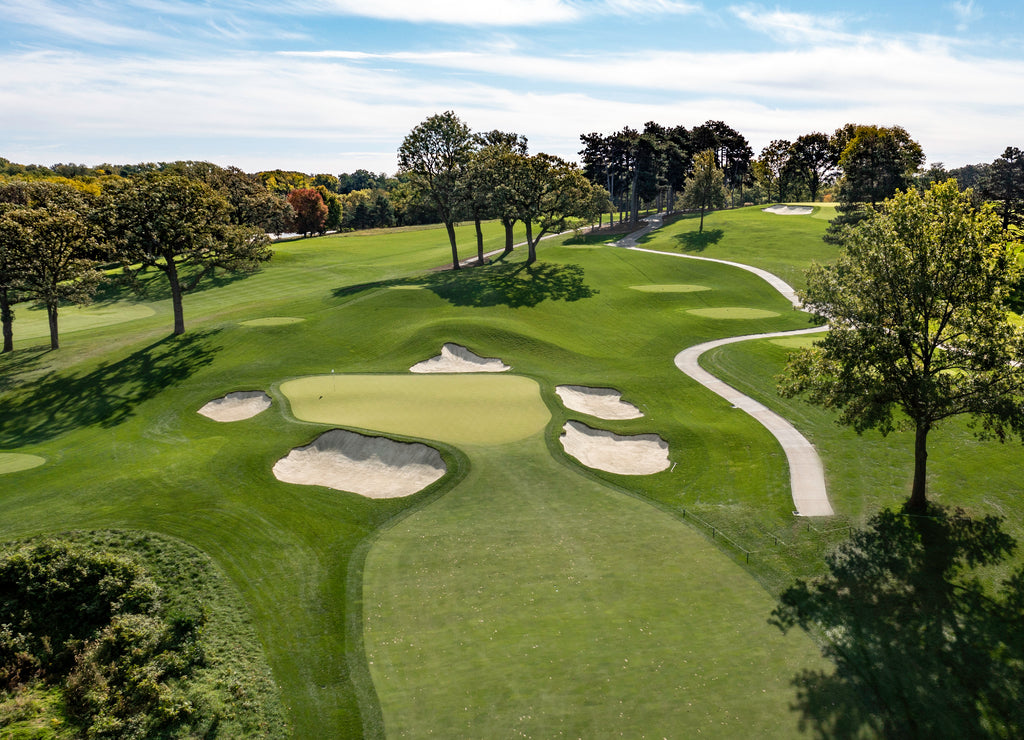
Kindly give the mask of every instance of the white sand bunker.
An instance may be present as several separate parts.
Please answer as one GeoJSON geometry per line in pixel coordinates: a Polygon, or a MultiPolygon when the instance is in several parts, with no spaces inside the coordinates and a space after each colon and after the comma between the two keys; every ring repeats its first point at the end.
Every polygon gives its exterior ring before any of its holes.
{"type": "Polygon", "coordinates": [[[464,373],[487,372],[503,372],[512,369],[497,358],[484,358],[477,355],[466,348],[452,343],[447,343],[442,346],[441,354],[418,363],[411,367],[410,371],[414,373],[464,373]]]}
{"type": "Polygon", "coordinates": [[[668,457],[668,443],[656,434],[647,434],[624,436],[608,431],[591,428],[579,422],[569,420],[565,423],[560,440],[566,452],[585,466],[613,473],[629,475],[648,475],[667,469],[670,464],[668,457]]]}
{"type": "Polygon", "coordinates": [[[230,393],[218,399],[211,401],[198,410],[200,414],[219,422],[230,422],[243,420],[253,417],[270,407],[272,402],[270,397],[262,391],[243,391],[230,393]]]}
{"type": "Polygon", "coordinates": [[[765,212],[780,215],[810,215],[813,211],[813,207],[807,206],[791,206],[778,204],[762,209],[765,212]]]}
{"type": "Polygon", "coordinates": [[[274,465],[273,470],[275,477],[284,482],[308,485],[317,485],[355,493],[374,499],[402,497],[416,493],[442,477],[446,472],[446,467],[438,451],[432,447],[419,443],[405,443],[382,437],[373,437],[338,429],[323,434],[307,446],[296,448],[274,465]]]}
{"type": "Polygon", "coordinates": [[[643,416],[642,412],[634,405],[622,400],[621,393],[611,388],[590,387],[570,385],[559,385],[555,390],[565,406],[569,409],[603,419],[614,420],[639,418],[643,416]]]}

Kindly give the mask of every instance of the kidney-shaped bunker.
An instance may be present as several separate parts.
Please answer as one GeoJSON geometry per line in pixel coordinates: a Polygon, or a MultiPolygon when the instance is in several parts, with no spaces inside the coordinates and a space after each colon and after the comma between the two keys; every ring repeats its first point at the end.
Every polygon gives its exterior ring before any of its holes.
{"type": "Polygon", "coordinates": [[[291,483],[322,486],[356,493],[371,498],[390,498],[407,496],[417,492],[439,479],[446,473],[446,467],[439,452],[435,448],[419,443],[406,443],[383,437],[368,436],[346,430],[334,429],[323,434],[307,446],[296,448],[274,465],[273,473],[279,480],[291,483]]]}

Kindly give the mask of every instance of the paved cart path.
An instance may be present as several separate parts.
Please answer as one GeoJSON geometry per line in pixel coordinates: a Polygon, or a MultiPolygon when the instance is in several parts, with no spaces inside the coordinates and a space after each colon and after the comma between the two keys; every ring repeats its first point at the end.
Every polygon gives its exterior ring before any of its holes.
{"type": "MultiPolygon", "coordinates": [[[[834,513],[828,498],[821,460],[814,446],[788,421],[762,404],[748,397],[699,366],[699,356],[712,349],[741,341],[816,333],[827,330],[826,325],[807,329],[732,337],[711,341],[687,348],[676,355],[675,364],[683,372],[754,418],[776,437],[786,454],[790,471],[791,492],[797,516],[830,516],[834,513]]],[[[762,269],[734,262],[636,247],[636,240],[661,225],[660,216],[648,221],[644,228],[619,241],[617,245],[630,250],[681,258],[715,262],[743,269],[756,274],[771,285],[797,308],[802,307],[796,291],[782,279],[762,269]]]]}

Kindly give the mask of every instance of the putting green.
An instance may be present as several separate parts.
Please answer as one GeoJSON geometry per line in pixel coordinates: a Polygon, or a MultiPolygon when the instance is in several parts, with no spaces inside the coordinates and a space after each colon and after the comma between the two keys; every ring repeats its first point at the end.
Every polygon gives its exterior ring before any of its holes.
{"type": "Polygon", "coordinates": [[[305,321],[303,318],[289,317],[267,317],[239,322],[244,326],[276,326],[293,324],[305,321]]]}
{"type": "Polygon", "coordinates": [[[721,307],[719,308],[710,308],[690,309],[686,311],[690,314],[707,318],[724,319],[754,319],[775,317],[781,315],[777,312],[768,310],[743,307],[721,307]]]}
{"type": "Polygon", "coordinates": [[[441,375],[355,375],[333,374],[295,379],[282,384],[280,388],[290,403],[293,414],[301,420],[384,432],[463,445],[496,445],[516,441],[542,431],[551,417],[541,398],[538,384],[534,380],[520,376],[463,374],[441,375]]]}
{"type": "Polygon", "coordinates": [[[808,335],[802,335],[800,336],[775,338],[769,341],[773,344],[790,349],[802,349],[812,347],[814,343],[820,339],[820,336],[808,335]]]}
{"type": "MultiPolygon", "coordinates": [[[[141,319],[155,315],[155,311],[147,305],[135,303],[120,302],[115,305],[61,306],[58,315],[59,329],[62,334],[141,319]]],[[[46,308],[31,307],[20,311],[16,323],[16,336],[21,339],[30,339],[49,336],[49,326],[46,308]]]]}
{"type": "Polygon", "coordinates": [[[17,453],[0,453],[0,475],[10,473],[31,469],[42,465],[46,462],[45,458],[33,455],[17,453]]]}
{"type": "Polygon", "coordinates": [[[629,286],[631,289],[643,292],[658,293],[680,293],[697,292],[710,290],[708,286],[689,284],[648,284],[646,285],[637,285],[629,286]]]}

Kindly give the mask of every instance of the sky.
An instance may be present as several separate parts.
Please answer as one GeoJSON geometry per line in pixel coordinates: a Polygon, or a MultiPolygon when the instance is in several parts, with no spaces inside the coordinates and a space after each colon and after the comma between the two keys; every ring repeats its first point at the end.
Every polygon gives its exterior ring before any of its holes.
{"type": "Polygon", "coordinates": [[[199,160],[255,171],[278,168],[309,173],[396,172],[396,150],[412,128],[434,113],[452,110],[475,131],[510,130],[528,137],[531,153],[543,151],[576,161],[582,132],[610,133],[649,122],[690,127],[721,119],[744,135],[757,155],[769,142],[856,123],[903,126],[922,146],[929,162],[952,167],[995,160],[1008,145],[1024,148],[1024,5],[1017,0],[968,0],[744,3],[678,0],[5,0],[0,5],[0,156],[19,163],[123,163],[199,160]]]}

